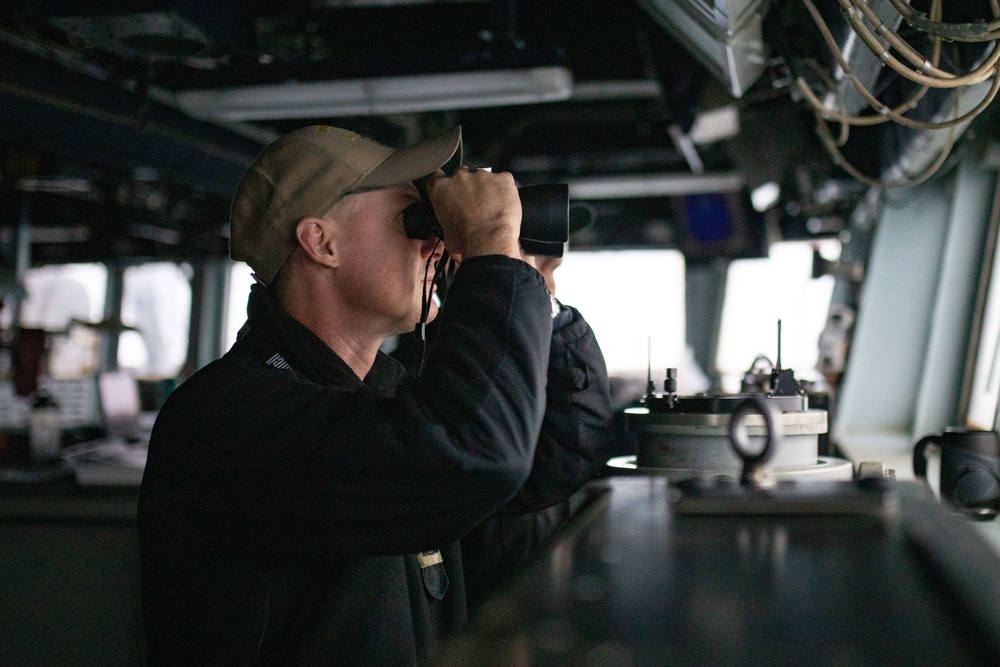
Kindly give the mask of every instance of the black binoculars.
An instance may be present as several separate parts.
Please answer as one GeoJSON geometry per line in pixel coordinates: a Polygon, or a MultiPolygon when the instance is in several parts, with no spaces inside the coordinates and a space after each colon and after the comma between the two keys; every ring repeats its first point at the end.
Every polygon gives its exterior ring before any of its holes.
{"type": "MultiPolygon", "coordinates": [[[[522,221],[519,236],[521,247],[526,254],[554,257],[561,257],[569,235],[569,213],[568,186],[564,184],[541,184],[517,188],[522,208],[522,221]]],[[[430,204],[425,201],[412,204],[404,210],[404,226],[408,238],[415,239],[443,238],[443,231],[430,204]]]]}

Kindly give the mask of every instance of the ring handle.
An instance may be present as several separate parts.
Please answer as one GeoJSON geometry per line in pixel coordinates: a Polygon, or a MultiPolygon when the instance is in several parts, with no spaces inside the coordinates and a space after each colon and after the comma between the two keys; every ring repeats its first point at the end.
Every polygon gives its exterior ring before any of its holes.
{"type": "Polygon", "coordinates": [[[730,443],[737,456],[743,461],[743,469],[741,475],[741,484],[745,486],[759,486],[763,480],[763,468],[773,455],[775,449],[783,434],[780,414],[775,407],[761,397],[751,395],[740,401],[735,407],[730,420],[728,432],[730,443]],[[760,452],[752,453],[750,438],[745,422],[746,417],[752,414],[760,414],[764,420],[764,444],[760,452]]]}

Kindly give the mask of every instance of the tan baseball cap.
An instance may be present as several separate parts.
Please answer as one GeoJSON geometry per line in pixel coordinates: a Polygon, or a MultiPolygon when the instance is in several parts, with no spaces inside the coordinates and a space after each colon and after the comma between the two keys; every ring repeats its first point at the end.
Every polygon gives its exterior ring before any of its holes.
{"type": "Polygon", "coordinates": [[[380,188],[416,180],[435,172],[455,157],[461,163],[461,128],[457,127],[446,133],[425,139],[409,147],[398,149],[387,147],[348,130],[324,125],[314,125],[295,130],[270,143],[245,173],[234,195],[231,207],[230,258],[248,263],[260,281],[268,285],[297,246],[294,229],[299,220],[309,216],[322,217],[340,199],[351,192],[380,188]]]}

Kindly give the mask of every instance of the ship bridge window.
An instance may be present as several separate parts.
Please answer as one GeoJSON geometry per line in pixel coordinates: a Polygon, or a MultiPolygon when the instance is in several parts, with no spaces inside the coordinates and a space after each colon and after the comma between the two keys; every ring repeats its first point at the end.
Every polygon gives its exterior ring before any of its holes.
{"type": "MultiPolygon", "coordinates": [[[[98,336],[91,328],[79,326],[73,322],[97,322],[103,318],[108,273],[104,265],[95,263],[42,266],[26,270],[23,281],[25,292],[19,311],[19,328],[44,330],[48,348],[47,361],[47,375],[57,379],[75,379],[93,374],[97,370],[98,336]]],[[[2,319],[3,329],[9,329],[13,323],[13,310],[4,307],[2,319]]]]}
{"type": "Polygon", "coordinates": [[[247,319],[247,303],[251,286],[254,282],[252,271],[248,265],[242,262],[233,262],[230,267],[226,305],[226,312],[223,331],[223,351],[227,351],[235,343],[237,334],[247,319]]]}
{"type": "Polygon", "coordinates": [[[706,389],[704,377],[685,345],[685,261],[681,252],[669,249],[637,250],[568,251],[561,266],[555,270],[556,295],[559,300],[578,309],[591,326],[603,352],[617,403],[623,404],[641,395],[645,389],[648,365],[659,381],[667,367],[679,368],[679,392],[694,393],[706,389]]]}
{"type": "Polygon", "coordinates": [[[768,258],[736,260],[731,263],[728,271],[716,365],[721,377],[723,392],[738,393],[743,375],[759,355],[766,356],[773,364],[778,361],[778,319],[782,324],[781,367],[792,369],[799,380],[819,381],[822,377],[816,368],[819,354],[819,338],[826,322],[834,285],[833,276],[812,277],[813,248],[817,247],[824,258],[832,261],[840,257],[840,243],[835,240],[772,243],[768,258]]]}
{"type": "Polygon", "coordinates": [[[143,379],[159,379],[176,377],[186,359],[188,343],[192,295],[190,281],[190,267],[169,262],[152,262],[126,268],[123,275],[123,286],[120,321],[131,328],[123,330],[118,339],[118,366],[143,379]]]}
{"type": "MultiPolygon", "coordinates": [[[[101,319],[104,307],[107,278],[107,269],[101,264],[68,264],[44,266],[30,269],[24,274],[24,284],[26,295],[20,306],[20,326],[26,328],[37,328],[52,332],[63,331],[68,328],[72,320],[97,321],[101,319]]],[[[3,323],[6,328],[11,325],[12,314],[5,309],[3,323]]]]}

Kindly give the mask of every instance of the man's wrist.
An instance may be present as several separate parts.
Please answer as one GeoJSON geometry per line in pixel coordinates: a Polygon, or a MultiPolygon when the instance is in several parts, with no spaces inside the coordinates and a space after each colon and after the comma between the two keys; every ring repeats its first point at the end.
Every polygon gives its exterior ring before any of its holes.
{"type": "Polygon", "coordinates": [[[463,244],[464,248],[463,257],[470,257],[488,255],[504,255],[517,259],[521,258],[520,248],[516,234],[509,229],[502,227],[479,230],[468,235],[463,244]]]}

